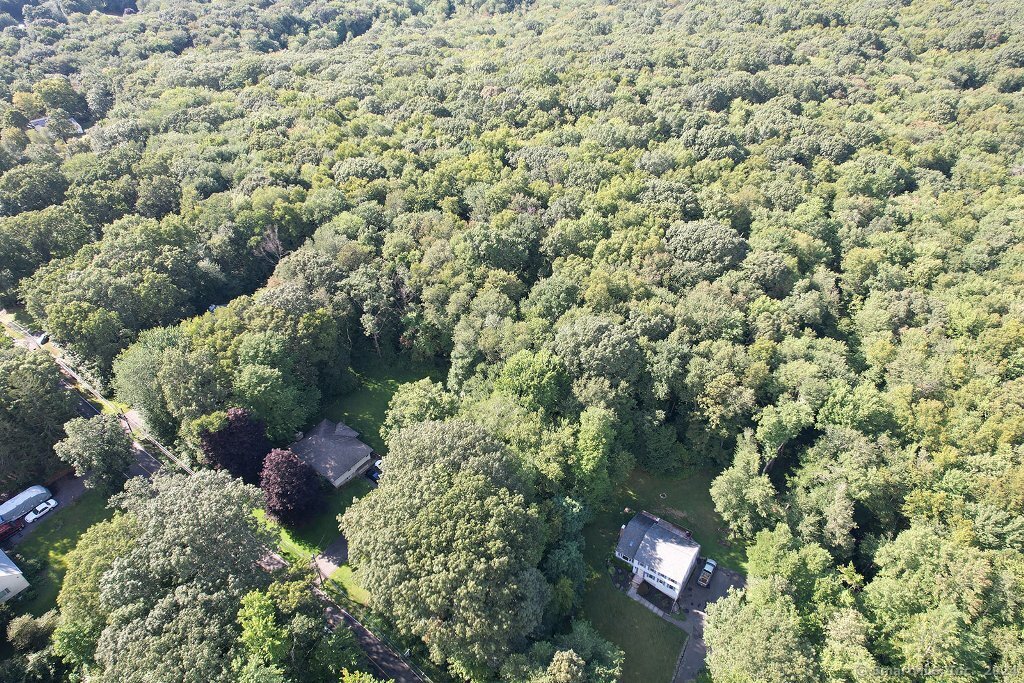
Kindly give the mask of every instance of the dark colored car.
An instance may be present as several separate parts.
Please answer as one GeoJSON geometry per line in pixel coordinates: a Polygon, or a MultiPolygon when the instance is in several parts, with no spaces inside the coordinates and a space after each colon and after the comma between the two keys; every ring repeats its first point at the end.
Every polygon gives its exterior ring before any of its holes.
{"type": "Polygon", "coordinates": [[[26,525],[22,519],[17,519],[9,522],[0,523],[0,542],[5,541],[19,532],[26,525]]]}
{"type": "Polygon", "coordinates": [[[705,588],[709,586],[713,575],[717,567],[717,562],[712,559],[707,559],[706,563],[697,581],[698,585],[705,588]]]}
{"type": "Polygon", "coordinates": [[[379,482],[379,479],[382,473],[382,461],[383,460],[379,459],[366,471],[365,475],[375,483],[379,482]]]}

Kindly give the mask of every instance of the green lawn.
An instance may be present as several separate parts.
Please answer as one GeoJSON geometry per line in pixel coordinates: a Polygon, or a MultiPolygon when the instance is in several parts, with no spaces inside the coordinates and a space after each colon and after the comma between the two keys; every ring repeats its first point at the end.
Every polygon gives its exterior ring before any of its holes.
{"type": "Polygon", "coordinates": [[[40,527],[15,548],[15,553],[30,561],[38,561],[42,569],[37,574],[28,577],[32,585],[33,593],[27,600],[16,603],[15,610],[19,613],[31,613],[37,617],[56,606],[56,601],[66,569],[65,557],[76,545],[80,537],[90,526],[111,516],[113,511],[106,507],[106,497],[97,491],[88,491],[69,509],[57,509],[51,518],[39,521],[40,527]]]}
{"type": "Polygon", "coordinates": [[[352,568],[348,565],[343,565],[336,570],[329,578],[331,581],[336,583],[348,598],[356,602],[365,606],[369,605],[370,599],[370,593],[356,582],[352,568]]]}
{"type": "Polygon", "coordinates": [[[696,540],[702,545],[701,553],[718,559],[723,566],[742,571],[746,567],[743,546],[728,543],[724,524],[715,512],[708,490],[713,476],[705,473],[690,473],[674,477],[658,477],[636,469],[621,490],[617,503],[594,519],[585,530],[586,549],[585,554],[591,573],[584,599],[583,613],[605,637],[620,647],[626,654],[622,680],[626,683],[666,683],[671,680],[686,636],[682,631],[662,620],[615,588],[607,571],[608,561],[614,561],[613,551],[621,525],[627,522],[635,511],[646,510],[692,531],[696,540]]]}
{"type": "MultiPolygon", "coordinates": [[[[325,405],[324,416],[334,421],[343,422],[360,432],[360,438],[382,455],[387,451],[380,435],[380,430],[391,398],[401,383],[415,381],[427,377],[440,378],[444,372],[432,364],[419,364],[403,359],[382,360],[372,356],[353,360],[353,371],[359,383],[352,391],[331,400],[325,405]]],[[[338,537],[339,532],[337,519],[355,499],[363,496],[373,488],[366,477],[358,477],[341,488],[327,494],[322,507],[308,523],[298,527],[288,527],[271,522],[279,537],[279,549],[290,562],[307,562],[338,537]]],[[[351,567],[344,565],[330,577],[349,598],[361,604],[368,604],[368,592],[355,582],[351,567]]]]}
{"type": "Polygon", "coordinates": [[[22,306],[6,306],[6,314],[0,314],[0,321],[9,321],[13,320],[30,329],[35,325],[34,321],[28,314],[22,306]]]}
{"type": "MultiPolygon", "coordinates": [[[[430,376],[439,377],[441,371],[433,365],[416,364],[402,359],[385,361],[372,357],[367,359],[353,361],[353,371],[359,381],[355,389],[330,401],[325,407],[324,415],[331,420],[343,422],[360,432],[360,438],[382,455],[387,449],[380,437],[380,431],[390,399],[401,383],[410,382],[430,376]]],[[[372,486],[366,478],[358,477],[340,489],[326,494],[322,508],[307,524],[294,528],[275,525],[280,534],[279,548],[289,560],[306,561],[324,549],[339,533],[337,519],[353,501],[369,492],[372,486]]]]}
{"type": "Polygon", "coordinates": [[[614,586],[607,570],[608,561],[614,559],[612,553],[621,523],[628,521],[628,515],[621,514],[621,506],[618,512],[607,512],[598,516],[585,530],[586,549],[585,556],[591,571],[583,601],[583,614],[603,636],[620,647],[626,655],[622,678],[623,683],[668,683],[672,678],[678,658],[687,638],[686,634],[628,597],[614,586]]]}
{"type": "Polygon", "coordinates": [[[701,544],[701,554],[715,559],[724,567],[745,573],[746,564],[745,549],[743,543],[729,541],[727,526],[715,510],[708,490],[715,474],[707,472],[691,472],[677,477],[661,477],[649,474],[638,469],[633,472],[626,483],[619,509],[626,506],[637,511],[645,510],[693,532],[694,539],[701,544]]]}
{"type": "MultiPolygon", "coordinates": [[[[286,526],[271,522],[272,527],[279,533],[279,548],[290,562],[308,562],[310,558],[319,553],[339,535],[337,517],[344,512],[353,501],[369,492],[373,486],[366,477],[357,477],[339,490],[333,491],[324,496],[324,500],[321,510],[306,524],[295,527],[286,526]]],[[[258,514],[266,521],[265,516],[261,510],[258,514]]]]}
{"type": "Polygon", "coordinates": [[[386,446],[380,436],[380,431],[390,399],[401,384],[429,377],[436,380],[443,378],[443,370],[432,364],[417,363],[403,359],[384,360],[372,358],[353,361],[353,371],[360,383],[353,391],[332,400],[325,407],[325,416],[331,420],[343,422],[360,432],[360,438],[381,454],[386,453],[386,446]]]}
{"type": "Polygon", "coordinates": [[[687,638],[683,631],[668,623],[615,588],[606,571],[593,578],[585,595],[583,614],[600,633],[620,647],[626,654],[621,681],[625,683],[669,683],[672,679],[678,659],[687,638]]]}

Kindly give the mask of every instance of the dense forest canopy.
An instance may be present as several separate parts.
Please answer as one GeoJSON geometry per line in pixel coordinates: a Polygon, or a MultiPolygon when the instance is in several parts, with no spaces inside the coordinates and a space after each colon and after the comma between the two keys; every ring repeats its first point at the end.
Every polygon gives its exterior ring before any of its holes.
{"type": "MultiPolygon", "coordinates": [[[[460,633],[429,645],[437,662],[472,680],[602,681],[616,678],[618,654],[576,616],[585,577],[580,530],[594,511],[611,504],[634,466],[660,474],[701,467],[717,474],[710,493],[733,534],[748,546],[749,586],[709,609],[710,674],[715,681],[921,681],[938,669],[947,681],[1017,680],[1024,663],[1024,83],[1024,10],[1018,2],[727,0],[711,3],[591,0],[139,2],[133,14],[120,2],[0,2],[0,302],[23,307],[123,402],[139,409],[154,432],[202,465],[205,427],[231,409],[245,409],[279,447],[319,415],[323,398],[350,387],[353,353],[442,361],[447,377],[402,385],[389,411],[384,435],[398,463],[394,478],[352,508],[344,523],[393,518],[373,539],[353,531],[353,552],[377,586],[415,586],[420,593],[374,597],[405,634],[460,633]],[[451,593],[463,567],[488,560],[475,543],[509,550],[494,604],[521,603],[515,619],[502,620],[483,596],[451,593]],[[423,554],[440,552],[430,532],[447,505],[499,527],[451,530],[451,577],[433,576],[423,554]],[[442,463],[463,498],[422,486],[422,470],[442,463]]],[[[3,400],[45,372],[16,352],[4,350],[3,400]]],[[[122,634],[106,631],[85,648],[89,665],[116,677],[124,665],[112,648],[122,634]]],[[[13,435],[26,429],[16,407],[0,416],[13,435]]]]}

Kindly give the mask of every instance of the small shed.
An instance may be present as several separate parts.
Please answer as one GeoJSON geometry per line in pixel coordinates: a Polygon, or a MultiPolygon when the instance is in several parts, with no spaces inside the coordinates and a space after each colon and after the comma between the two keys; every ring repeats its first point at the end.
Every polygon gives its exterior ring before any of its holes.
{"type": "Polygon", "coordinates": [[[359,439],[359,433],[347,425],[325,419],[317,425],[291,446],[292,451],[335,486],[339,488],[370,466],[374,455],[373,449],[359,439]]]}

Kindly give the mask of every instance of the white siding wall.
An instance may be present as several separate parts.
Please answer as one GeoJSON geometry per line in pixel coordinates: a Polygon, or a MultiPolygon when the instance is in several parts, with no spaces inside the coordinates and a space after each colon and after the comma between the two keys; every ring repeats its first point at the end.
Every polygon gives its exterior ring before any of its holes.
{"type": "Polygon", "coordinates": [[[634,573],[642,576],[647,583],[666,595],[677,600],[686,581],[678,584],[673,580],[645,566],[634,562],[632,565],[634,573]]]}
{"type": "Polygon", "coordinates": [[[631,564],[633,573],[641,576],[652,586],[673,599],[678,599],[685,585],[688,581],[698,561],[698,557],[694,555],[684,575],[684,579],[678,583],[671,579],[652,570],[647,567],[636,562],[632,562],[625,556],[616,552],[618,558],[631,564]]]}
{"type": "Polygon", "coordinates": [[[12,572],[0,574],[0,603],[5,602],[24,590],[29,586],[29,583],[22,574],[12,572]]]}

